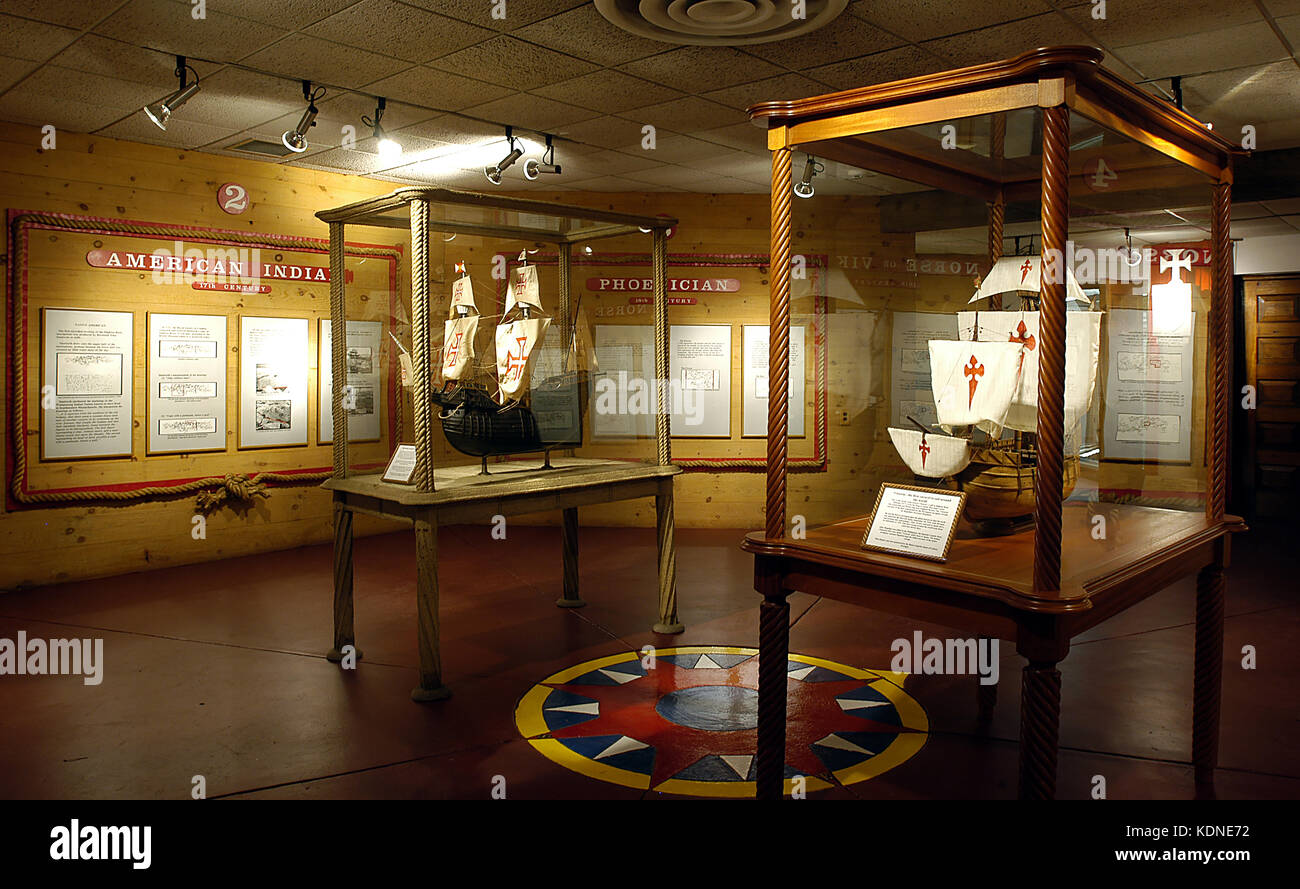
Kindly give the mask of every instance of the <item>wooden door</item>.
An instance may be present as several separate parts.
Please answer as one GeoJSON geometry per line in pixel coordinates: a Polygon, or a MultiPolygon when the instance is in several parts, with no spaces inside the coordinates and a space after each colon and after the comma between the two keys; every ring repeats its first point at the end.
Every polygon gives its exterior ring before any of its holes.
{"type": "Polygon", "coordinates": [[[1244,469],[1249,488],[1253,490],[1255,516],[1300,519],[1300,274],[1296,275],[1248,276],[1244,279],[1244,328],[1247,383],[1256,390],[1256,409],[1246,411],[1247,439],[1244,469]]]}

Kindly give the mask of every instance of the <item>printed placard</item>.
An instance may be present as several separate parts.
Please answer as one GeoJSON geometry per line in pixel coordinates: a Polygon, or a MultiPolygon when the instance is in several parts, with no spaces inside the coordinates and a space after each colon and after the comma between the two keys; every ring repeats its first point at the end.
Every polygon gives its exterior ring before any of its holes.
{"type": "Polygon", "coordinates": [[[130,456],[132,449],[132,391],[133,313],[49,308],[42,312],[41,460],[54,460],[130,456]]]}
{"type": "Polygon", "coordinates": [[[948,553],[966,497],[965,492],[883,483],[861,544],[862,549],[912,556],[935,561],[946,561],[948,553]]]}
{"type": "Polygon", "coordinates": [[[150,312],[147,319],[148,337],[147,365],[148,385],[148,454],[159,454],[225,450],[227,446],[227,317],[222,315],[171,314],[150,312]]]}
{"type": "Polygon", "coordinates": [[[417,463],[417,456],[415,444],[399,444],[389,462],[382,477],[384,481],[400,484],[412,485],[417,463]]]}

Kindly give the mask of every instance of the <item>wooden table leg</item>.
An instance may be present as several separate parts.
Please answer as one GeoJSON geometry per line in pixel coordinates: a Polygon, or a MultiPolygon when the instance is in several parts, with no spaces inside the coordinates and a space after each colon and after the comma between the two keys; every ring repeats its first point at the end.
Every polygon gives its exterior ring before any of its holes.
{"type": "Polygon", "coordinates": [[[442,684],[439,627],[439,604],[437,558],[437,530],[435,522],[427,518],[415,518],[414,523],[417,565],[417,589],[416,593],[419,661],[419,684],[411,693],[412,700],[420,703],[445,699],[451,696],[451,690],[442,684]]]}
{"type": "Polygon", "coordinates": [[[561,526],[563,569],[563,593],[556,603],[560,607],[573,608],[585,606],[585,602],[579,595],[579,572],[578,509],[575,507],[563,509],[561,526]]]}
{"type": "Polygon", "coordinates": [[[356,659],[361,659],[361,653],[355,646],[353,583],[353,513],[336,500],[333,507],[334,543],[333,547],[334,565],[334,600],[333,605],[334,627],[334,642],[326,657],[333,662],[342,662],[344,655],[343,650],[344,646],[353,646],[356,659]]]}
{"type": "Polygon", "coordinates": [[[1193,720],[1193,759],[1196,784],[1201,786],[1212,787],[1217,760],[1220,729],[1220,709],[1223,655],[1225,579],[1221,541],[1215,562],[1200,571],[1197,578],[1193,720]]]}
{"type": "Polygon", "coordinates": [[[656,497],[659,596],[659,620],[652,628],[656,634],[677,634],[684,631],[684,626],[679,620],[677,610],[675,532],[673,478],[660,480],[656,497]]]}
{"type": "Polygon", "coordinates": [[[773,574],[758,574],[756,587],[765,597],[760,607],[758,716],[756,760],[756,795],[758,799],[781,799],[784,794],[786,739],[789,629],[789,606],[786,591],[781,588],[779,577],[773,574]]]}
{"type": "Polygon", "coordinates": [[[1056,662],[1036,662],[1031,660],[1024,669],[1022,684],[1019,765],[1019,799],[1051,799],[1055,798],[1059,734],[1061,679],[1056,662]]]}

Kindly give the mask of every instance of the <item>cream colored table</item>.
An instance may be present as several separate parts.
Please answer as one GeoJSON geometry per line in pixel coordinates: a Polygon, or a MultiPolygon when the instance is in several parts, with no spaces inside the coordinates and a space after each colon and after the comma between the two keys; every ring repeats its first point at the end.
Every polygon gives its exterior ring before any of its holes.
{"type": "Polygon", "coordinates": [[[435,469],[434,492],[421,493],[409,486],[384,482],[379,474],[330,479],[321,486],[333,492],[335,507],[340,513],[334,553],[334,645],[327,657],[340,662],[344,646],[355,646],[353,611],[352,514],[360,512],[414,525],[417,560],[417,614],[419,657],[419,683],[411,697],[418,702],[445,699],[451,692],[442,682],[438,606],[437,525],[489,521],[496,515],[508,516],[562,509],[563,594],[556,604],[562,607],[584,606],[578,590],[578,507],[641,497],[656,498],[658,552],[659,620],[652,629],[667,635],[683,631],[677,616],[673,500],[673,477],[682,471],[679,467],[572,458],[552,460],[552,469],[543,469],[541,461],[515,461],[495,465],[489,475],[480,475],[478,464],[435,469]]]}

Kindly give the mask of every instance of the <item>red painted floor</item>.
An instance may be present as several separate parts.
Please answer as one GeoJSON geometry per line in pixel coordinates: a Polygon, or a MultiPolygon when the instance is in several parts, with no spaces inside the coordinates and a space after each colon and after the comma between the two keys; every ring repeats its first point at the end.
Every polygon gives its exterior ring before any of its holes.
{"type": "MultiPolygon", "coordinates": [[[[0,597],[0,637],[103,637],[106,663],[103,684],[88,688],[76,677],[0,677],[0,798],[186,798],[195,775],[204,775],[209,798],[486,798],[500,775],[511,798],[665,798],[575,774],[543,757],[518,736],[514,706],[532,684],[567,666],[649,644],[757,646],[757,600],[751,586],[752,561],[738,549],[741,530],[680,530],[678,559],[680,614],[688,629],[678,637],[656,637],[649,629],[656,616],[653,530],[585,528],[581,537],[583,610],[555,608],[561,584],[558,529],[510,526],[508,541],[492,541],[486,527],[449,527],[441,532],[444,677],[455,693],[449,701],[419,706],[408,699],[416,665],[413,545],[403,533],[357,541],[356,628],[365,659],[357,672],[343,672],[322,657],[331,640],[331,555],[323,546],[14,593],[0,597]]],[[[1170,588],[1080,638],[1064,664],[1059,797],[1084,798],[1097,774],[1105,776],[1109,798],[1192,798],[1190,755],[1193,586],[1188,582],[1170,588]]],[[[1294,691],[1300,668],[1300,605],[1292,562],[1294,528],[1261,526],[1236,540],[1229,578],[1223,729],[1217,788],[1220,798],[1300,798],[1300,741],[1294,691]],[[1242,646],[1256,646],[1258,670],[1240,669],[1242,646]]],[[[1009,798],[1015,795],[1020,664],[1004,644],[999,704],[991,725],[977,724],[973,678],[913,676],[905,687],[927,710],[932,734],[921,752],[882,776],[809,798],[1009,798]]],[[[892,639],[949,631],[798,594],[792,598],[791,651],[865,668],[888,669],[892,639]]]]}

